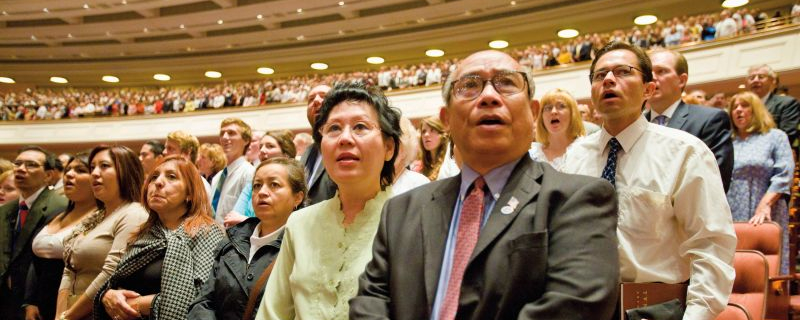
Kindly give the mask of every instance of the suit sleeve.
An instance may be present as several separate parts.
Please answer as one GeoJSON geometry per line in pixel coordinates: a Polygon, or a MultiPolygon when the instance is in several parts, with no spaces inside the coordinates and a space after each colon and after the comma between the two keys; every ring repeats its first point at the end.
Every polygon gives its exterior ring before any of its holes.
{"type": "Polygon", "coordinates": [[[389,305],[390,301],[389,283],[390,269],[386,220],[390,206],[385,205],[382,214],[381,220],[373,244],[373,252],[372,259],[367,265],[364,272],[359,279],[359,287],[357,295],[350,300],[350,319],[389,319],[390,313],[389,305]]]}
{"type": "Polygon", "coordinates": [[[800,103],[796,99],[787,97],[787,98],[778,109],[780,120],[778,124],[779,128],[787,134],[791,146],[798,137],[797,127],[800,122],[800,103]]]}
{"type": "Polygon", "coordinates": [[[710,148],[716,159],[722,179],[724,189],[727,193],[731,180],[734,162],[734,157],[733,146],[731,136],[731,125],[729,116],[724,112],[716,112],[712,118],[703,127],[704,131],[701,137],[706,145],[710,148]]]}
{"type": "Polygon", "coordinates": [[[585,183],[574,193],[563,201],[563,205],[550,212],[547,270],[545,292],[536,300],[525,305],[520,312],[518,319],[610,319],[615,309],[618,297],[619,263],[616,232],[618,207],[615,191],[609,182],[593,178],[590,183],[585,183]]]}

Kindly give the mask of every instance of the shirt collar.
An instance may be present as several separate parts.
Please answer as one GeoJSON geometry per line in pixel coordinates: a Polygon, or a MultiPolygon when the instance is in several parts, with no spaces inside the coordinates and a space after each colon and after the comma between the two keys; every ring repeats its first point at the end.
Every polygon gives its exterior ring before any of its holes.
{"type": "Polygon", "coordinates": [[[253,233],[250,238],[250,244],[260,247],[268,244],[276,240],[280,234],[283,230],[284,226],[277,229],[271,233],[263,237],[259,237],[260,229],[260,221],[256,226],[253,233]]]}
{"type": "Polygon", "coordinates": [[[30,196],[26,198],[25,198],[20,197],[19,200],[20,206],[23,201],[24,201],[29,209],[30,209],[39,196],[44,190],[46,186],[39,189],[30,196]]]}
{"type": "Polygon", "coordinates": [[[613,137],[616,137],[622,147],[623,151],[628,152],[636,142],[644,133],[649,123],[642,115],[638,119],[623,130],[616,136],[611,136],[606,130],[604,126],[602,129],[600,135],[600,144],[604,149],[608,144],[609,140],[613,137]]]}
{"type": "MultiPolygon", "coordinates": [[[[497,201],[514,168],[522,158],[520,158],[493,169],[483,176],[485,182],[488,187],[493,198],[497,201]]],[[[462,200],[466,194],[467,190],[480,175],[464,163],[462,167],[460,192],[459,195],[462,200]]],[[[528,156],[527,152],[524,156],[528,156]]]]}
{"type": "Polygon", "coordinates": [[[237,168],[242,165],[243,165],[243,163],[247,162],[244,156],[241,156],[239,157],[227,166],[229,172],[237,168]]]}
{"type": "Polygon", "coordinates": [[[765,96],[761,97],[761,99],[762,103],[766,104],[766,102],[770,97],[772,93],[770,92],[768,92],[765,96]]]}
{"type": "Polygon", "coordinates": [[[650,118],[652,123],[656,117],[660,115],[664,115],[667,119],[671,119],[678,105],[681,101],[681,99],[678,99],[667,108],[663,113],[659,113],[652,109],[653,108],[650,109],[651,113],[650,118]]]}

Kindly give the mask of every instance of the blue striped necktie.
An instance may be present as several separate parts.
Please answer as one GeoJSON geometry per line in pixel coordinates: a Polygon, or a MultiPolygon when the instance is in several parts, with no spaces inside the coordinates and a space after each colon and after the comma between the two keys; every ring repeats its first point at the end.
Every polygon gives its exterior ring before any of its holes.
{"type": "Polygon", "coordinates": [[[227,167],[223,169],[223,171],[217,184],[215,187],[215,189],[212,202],[212,207],[215,211],[216,213],[218,203],[222,192],[222,188],[226,179],[228,174],[227,167]]]}

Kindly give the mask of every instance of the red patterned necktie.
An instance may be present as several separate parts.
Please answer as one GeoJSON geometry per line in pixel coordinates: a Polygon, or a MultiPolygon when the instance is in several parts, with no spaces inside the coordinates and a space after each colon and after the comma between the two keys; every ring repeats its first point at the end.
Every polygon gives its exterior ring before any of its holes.
{"type": "Polygon", "coordinates": [[[477,243],[482,218],[484,209],[484,190],[485,182],[481,176],[474,181],[472,189],[464,201],[461,210],[456,239],[456,244],[455,251],[453,255],[452,267],[445,298],[440,310],[439,320],[449,320],[454,319],[458,308],[458,304],[462,280],[467,265],[477,243]]]}
{"type": "Polygon", "coordinates": [[[18,217],[18,221],[17,232],[21,231],[21,230],[24,226],[29,210],[29,209],[24,201],[23,200],[20,204],[19,208],[18,217]]]}

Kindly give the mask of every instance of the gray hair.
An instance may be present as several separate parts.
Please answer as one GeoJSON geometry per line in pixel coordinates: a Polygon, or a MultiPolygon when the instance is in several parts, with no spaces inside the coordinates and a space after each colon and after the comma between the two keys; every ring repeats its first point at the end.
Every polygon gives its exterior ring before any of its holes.
{"type": "Polygon", "coordinates": [[[777,73],[768,65],[766,64],[760,64],[752,66],[748,69],[748,75],[752,74],[755,71],[759,69],[765,68],[766,69],[769,76],[774,79],[777,79],[778,77],[777,73]]]}
{"type": "MultiPolygon", "coordinates": [[[[453,87],[453,83],[457,80],[455,76],[458,72],[458,65],[448,76],[442,87],[442,97],[445,103],[445,107],[449,107],[450,103],[451,92],[453,87]]],[[[523,66],[521,70],[517,70],[524,72],[526,78],[528,83],[528,91],[529,99],[533,99],[535,90],[535,85],[533,76],[532,71],[529,67],[523,66]]]]}

